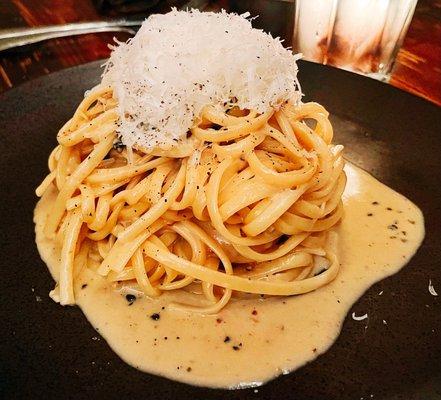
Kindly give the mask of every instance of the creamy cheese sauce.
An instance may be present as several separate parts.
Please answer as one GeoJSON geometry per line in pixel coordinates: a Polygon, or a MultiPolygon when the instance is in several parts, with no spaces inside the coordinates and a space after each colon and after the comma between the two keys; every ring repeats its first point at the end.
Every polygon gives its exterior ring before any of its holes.
{"type": "MultiPolygon", "coordinates": [[[[295,370],[327,350],[338,336],[347,312],[359,297],[374,283],[397,272],[408,262],[421,243],[424,236],[424,224],[422,212],[410,201],[381,183],[359,168],[349,164],[345,168],[348,178],[344,197],[345,215],[336,229],[339,233],[339,254],[341,270],[333,282],[308,294],[290,297],[250,299],[234,299],[217,315],[210,316],[167,310],[167,304],[172,300],[179,300],[183,293],[164,294],[159,299],[139,298],[132,302],[127,301],[125,294],[120,292],[90,269],[84,268],[76,280],[75,294],[77,303],[93,326],[124,361],[141,370],[191,384],[227,388],[258,385],[281,374],[295,370]]],[[[48,266],[53,276],[57,276],[60,248],[43,236],[43,226],[55,196],[54,190],[47,192],[35,209],[36,241],[42,258],[48,266]]]]}

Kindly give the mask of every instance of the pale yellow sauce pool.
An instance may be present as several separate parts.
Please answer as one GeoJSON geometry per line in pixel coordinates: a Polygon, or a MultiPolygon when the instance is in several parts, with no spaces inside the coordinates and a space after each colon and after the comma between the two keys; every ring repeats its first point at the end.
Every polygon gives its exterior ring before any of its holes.
{"type": "MultiPolygon", "coordinates": [[[[345,168],[349,180],[344,196],[345,215],[337,229],[339,233],[339,254],[341,269],[336,279],[330,284],[311,293],[294,297],[231,301],[217,316],[205,316],[166,310],[167,303],[180,294],[163,295],[159,299],[139,298],[130,306],[124,295],[116,291],[94,272],[86,268],[77,280],[75,293],[77,302],[90,322],[124,361],[141,370],[191,384],[215,387],[232,387],[257,385],[283,373],[295,370],[327,350],[336,340],[347,312],[358,298],[374,283],[395,273],[407,263],[421,243],[424,236],[424,225],[422,213],[413,203],[381,183],[365,172],[349,164],[345,168]],[[160,317],[157,321],[149,317],[158,312],[160,317]]],[[[39,252],[55,277],[60,250],[44,237],[42,228],[54,197],[54,191],[46,194],[35,209],[36,237],[39,252]]]]}

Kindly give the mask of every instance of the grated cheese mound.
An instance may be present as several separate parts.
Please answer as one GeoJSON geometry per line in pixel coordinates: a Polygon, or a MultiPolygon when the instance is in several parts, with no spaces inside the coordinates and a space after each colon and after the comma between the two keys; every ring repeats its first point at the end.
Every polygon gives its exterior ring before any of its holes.
{"type": "Polygon", "coordinates": [[[184,141],[187,133],[199,116],[203,107],[209,105],[226,108],[236,105],[243,109],[253,109],[261,113],[268,111],[271,107],[276,108],[286,101],[299,102],[301,95],[297,74],[297,60],[300,56],[283,47],[281,41],[262,31],[252,28],[248,13],[241,15],[226,13],[201,12],[197,10],[181,11],[175,9],[165,15],[151,15],[142,25],[137,35],[125,43],[119,43],[114,48],[103,74],[103,84],[112,86],[117,99],[120,119],[118,133],[123,143],[128,146],[138,145],[150,150],[156,148],[169,149],[184,141]]]}

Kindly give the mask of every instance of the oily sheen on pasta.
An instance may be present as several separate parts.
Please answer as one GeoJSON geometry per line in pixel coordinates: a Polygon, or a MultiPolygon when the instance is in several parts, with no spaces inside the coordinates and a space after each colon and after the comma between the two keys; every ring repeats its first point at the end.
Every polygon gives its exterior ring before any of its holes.
{"type": "Polygon", "coordinates": [[[297,295],[318,289],[335,278],[340,268],[336,253],[336,234],[331,229],[340,219],[343,213],[341,198],[346,182],[341,146],[332,144],[333,133],[327,110],[315,103],[285,103],[277,109],[261,113],[232,105],[226,109],[207,105],[189,132],[170,149],[145,150],[141,146],[125,147],[118,139],[118,103],[110,86],[99,85],[88,93],[72,117],[58,133],[58,144],[49,157],[49,174],[37,189],[39,197],[53,184],[58,194],[45,225],[45,235],[59,242],[62,247],[56,296],[61,304],[75,304],[74,281],[81,268],[90,268],[117,285],[134,285],[147,296],[155,297],[166,291],[185,290],[200,297],[200,305],[170,304],[177,309],[210,313],[217,313],[234,297],[246,293],[277,296],[297,295]]]}

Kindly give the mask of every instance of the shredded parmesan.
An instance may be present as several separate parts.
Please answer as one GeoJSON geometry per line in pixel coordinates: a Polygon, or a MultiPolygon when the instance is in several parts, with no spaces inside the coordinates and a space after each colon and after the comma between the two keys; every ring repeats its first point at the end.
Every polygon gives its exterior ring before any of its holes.
{"type": "Polygon", "coordinates": [[[361,316],[356,316],[355,312],[352,313],[352,318],[357,321],[361,321],[367,318],[368,318],[368,314],[367,313],[361,316]]]}
{"type": "Polygon", "coordinates": [[[221,12],[179,11],[175,9],[167,14],[150,16],[142,25],[137,35],[125,43],[119,43],[114,48],[103,74],[103,84],[113,87],[117,99],[120,121],[118,132],[123,143],[128,146],[138,145],[148,149],[158,148],[167,149],[179,145],[200,114],[203,107],[209,105],[226,108],[236,105],[243,109],[253,109],[260,113],[268,111],[271,107],[276,108],[286,101],[298,102],[302,96],[297,78],[297,61],[300,57],[283,47],[281,40],[262,31],[252,28],[248,13],[240,15],[221,12]]]}
{"type": "Polygon", "coordinates": [[[429,279],[429,284],[428,288],[429,292],[432,296],[438,296],[438,294],[435,289],[432,283],[431,279],[429,279]]]}

